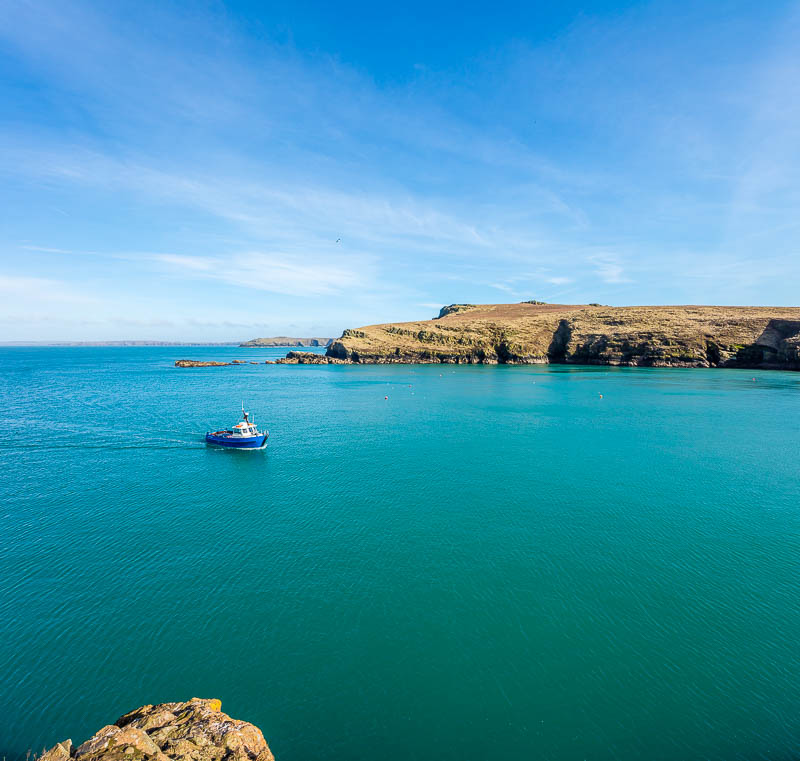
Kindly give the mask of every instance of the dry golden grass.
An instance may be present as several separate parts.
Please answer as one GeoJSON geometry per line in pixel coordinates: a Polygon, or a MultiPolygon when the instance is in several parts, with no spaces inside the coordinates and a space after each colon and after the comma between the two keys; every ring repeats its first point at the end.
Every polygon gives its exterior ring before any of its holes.
{"type": "Polygon", "coordinates": [[[366,362],[507,362],[530,363],[556,361],[619,364],[689,365],[730,364],[791,363],[800,337],[800,308],[774,307],[646,306],[620,307],[525,303],[488,305],[459,305],[458,310],[434,320],[371,325],[348,331],[330,348],[331,355],[366,362]],[[757,358],[766,351],[776,355],[757,358]]]}

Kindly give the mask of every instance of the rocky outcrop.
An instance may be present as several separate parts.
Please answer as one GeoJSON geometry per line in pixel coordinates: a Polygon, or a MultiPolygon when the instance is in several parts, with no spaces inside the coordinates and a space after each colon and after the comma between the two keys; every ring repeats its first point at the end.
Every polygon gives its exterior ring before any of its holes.
{"type": "Polygon", "coordinates": [[[260,730],[252,724],[234,719],[222,712],[220,700],[193,698],[186,702],[144,706],[119,718],[114,724],[103,727],[91,738],[75,749],[70,740],[59,743],[42,755],[38,761],[272,761],[275,760],[260,730]]]}
{"type": "Polygon", "coordinates": [[[257,338],[240,344],[240,347],[247,348],[282,347],[327,347],[334,340],[331,338],[301,338],[281,336],[275,337],[257,338]]]}
{"type": "Polygon", "coordinates": [[[352,364],[352,360],[348,359],[341,359],[323,354],[312,352],[304,352],[292,351],[287,354],[286,357],[276,360],[276,364],[315,364],[319,365],[326,364],[352,364]]]}
{"type": "Polygon", "coordinates": [[[453,304],[442,307],[436,319],[440,319],[450,314],[453,314],[468,311],[475,308],[475,305],[471,304],[453,304]]]}
{"type": "Polygon", "coordinates": [[[524,364],[561,363],[634,366],[721,367],[800,369],[800,308],[679,306],[673,307],[607,307],[599,305],[557,305],[528,302],[517,304],[493,305],[453,305],[443,308],[436,320],[377,325],[347,331],[328,348],[327,357],[355,363],[413,363],[524,364]]]}
{"type": "MultiPolygon", "coordinates": [[[[307,352],[291,351],[285,357],[274,360],[264,360],[262,364],[352,364],[352,360],[346,358],[342,359],[315,352],[307,352]]],[[[177,360],[174,367],[185,368],[218,367],[249,364],[254,365],[261,364],[261,362],[240,360],[233,360],[229,362],[201,361],[191,360],[177,360]]]]}
{"type": "Polygon", "coordinates": [[[174,364],[175,367],[185,368],[196,367],[209,367],[228,366],[238,362],[225,362],[207,361],[185,360],[176,360],[174,364]]]}

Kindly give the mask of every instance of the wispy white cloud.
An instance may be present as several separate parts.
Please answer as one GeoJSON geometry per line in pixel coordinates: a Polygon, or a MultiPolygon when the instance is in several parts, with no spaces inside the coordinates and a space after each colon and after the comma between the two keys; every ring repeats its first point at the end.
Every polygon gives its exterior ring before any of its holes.
{"type": "Polygon", "coordinates": [[[589,260],[594,267],[595,273],[602,282],[612,284],[628,283],[632,280],[625,275],[625,270],[618,257],[613,254],[598,254],[589,257],[589,260]]]}
{"type": "Polygon", "coordinates": [[[3,169],[18,176],[27,176],[103,189],[115,193],[133,193],[146,202],[201,210],[233,225],[252,240],[279,242],[302,249],[328,247],[328,251],[341,255],[354,246],[363,252],[413,246],[415,251],[495,254],[502,257],[530,247],[530,238],[521,235],[518,229],[504,229],[496,211],[489,209],[482,219],[465,219],[461,210],[441,208],[447,203],[425,200],[396,190],[368,193],[329,187],[320,182],[301,184],[284,177],[273,182],[231,176],[203,174],[203,167],[187,168],[183,175],[130,160],[123,161],[96,151],[53,148],[49,151],[26,146],[22,140],[8,144],[3,169]],[[331,248],[338,238],[344,244],[337,250],[331,248]]]}
{"type": "Polygon", "coordinates": [[[90,306],[98,303],[98,299],[89,292],[79,291],[73,283],[49,278],[9,275],[0,274],[0,293],[3,297],[3,303],[2,308],[13,308],[20,305],[30,308],[34,308],[48,304],[66,304],[90,306]]]}
{"type": "Polygon", "coordinates": [[[511,286],[504,283],[496,283],[488,283],[489,287],[503,292],[508,294],[514,298],[518,298],[521,294],[511,286]]]}
{"type": "Polygon", "coordinates": [[[340,266],[300,263],[287,256],[278,253],[246,252],[225,258],[159,254],[151,255],[149,259],[166,265],[180,274],[192,277],[198,276],[248,289],[298,296],[315,296],[346,291],[352,288],[363,286],[365,281],[360,273],[340,266]]]}
{"type": "Polygon", "coordinates": [[[30,245],[21,245],[20,248],[29,251],[34,251],[47,253],[70,254],[74,253],[73,251],[65,249],[50,247],[30,245]]]}

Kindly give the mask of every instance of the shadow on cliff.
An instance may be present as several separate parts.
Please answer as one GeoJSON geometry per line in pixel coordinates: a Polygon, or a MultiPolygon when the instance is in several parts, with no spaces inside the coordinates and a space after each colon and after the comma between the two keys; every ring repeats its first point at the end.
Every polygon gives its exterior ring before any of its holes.
{"type": "Polygon", "coordinates": [[[755,368],[762,367],[767,368],[800,369],[800,321],[792,320],[771,319],[757,339],[751,344],[739,348],[731,365],[746,368],[755,368]]]}
{"type": "Polygon", "coordinates": [[[566,363],[567,348],[572,336],[572,329],[567,319],[561,319],[548,348],[547,356],[550,363],[566,363]]]}

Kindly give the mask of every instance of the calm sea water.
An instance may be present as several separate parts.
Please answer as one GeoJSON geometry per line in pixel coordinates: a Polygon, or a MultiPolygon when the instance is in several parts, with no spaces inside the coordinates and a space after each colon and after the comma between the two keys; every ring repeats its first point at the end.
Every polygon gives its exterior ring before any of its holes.
{"type": "Polygon", "coordinates": [[[145,703],[218,696],[227,712],[260,725],[280,761],[317,759],[624,759],[790,759],[800,754],[800,373],[549,367],[257,366],[180,370],[170,366],[176,357],[265,359],[283,350],[136,348],[17,349],[0,352],[0,754],[10,758],[69,737],[79,742],[124,712],[145,703]],[[241,400],[272,433],[265,452],[232,452],[205,447],[203,432],[236,422],[241,400]]]}

